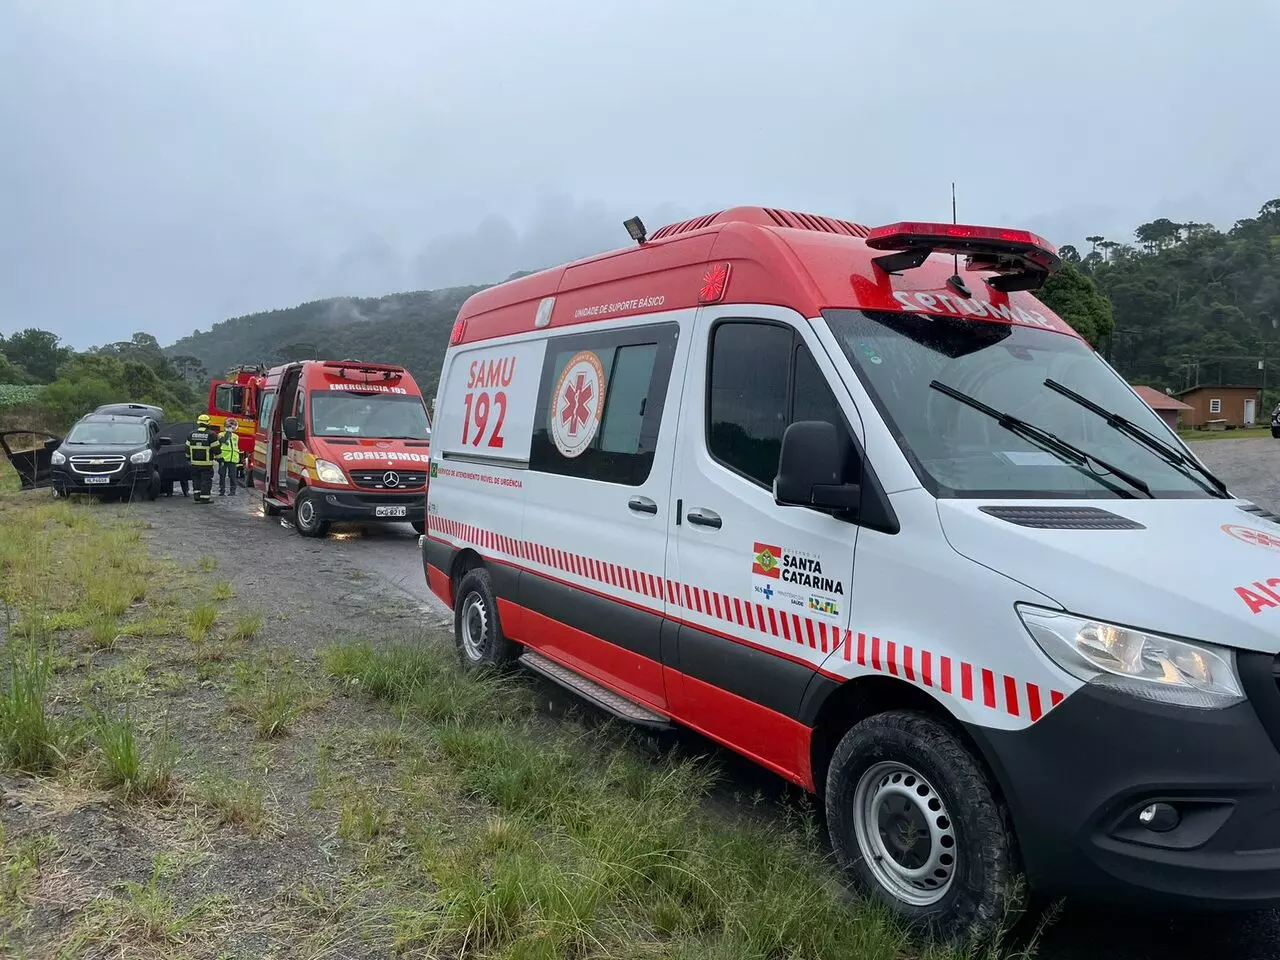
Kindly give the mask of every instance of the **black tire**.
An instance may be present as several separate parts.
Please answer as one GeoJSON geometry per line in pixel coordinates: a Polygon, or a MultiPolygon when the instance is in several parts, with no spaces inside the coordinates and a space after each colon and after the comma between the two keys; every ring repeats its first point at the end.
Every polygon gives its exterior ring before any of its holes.
{"type": "Polygon", "coordinates": [[[420,535],[426,534],[426,525],[425,521],[411,521],[412,528],[420,535]]]}
{"type": "Polygon", "coordinates": [[[930,936],[942,938],[990,936],[1013,923],[1024,907],[1016,843],[1007,812],[971,751],[947,726],[924,714],[897,710],[871,717],[850,728],[835,750],[827,775],[826,808],[834,854],[855,889],[886,904],[904,923],[930,936]],[[913,881],[898,874],[904,867],[922,868],[929,862],[936,868],[913,881]],[[871,821],[867,809],[876,813],[877,836],[870,836],[863,825],[871,821]]]}
{"type": "Polygon", "coordinates": [[[268,502],[266,494],[264,492],[262,500],[263,516],[270,518],[274,518],[280,516],[281,512],[280,508],[268,502]]]}
{"type": "Polygon", "coordinates": [[[1271,433],[1272,437],[1276,439],[1280,439],[1280,428],[1273,426],[1271,428],[1271,433]]]}
{"type": "Polygon", "coordinates": [[[295,529],[304,537],[319,538],[326,536],[330,526],[329,522],[323,519],[317,498],[313,495],[311,491],[304,488],[300,490],[295,500],[293,508],[295,529]]]}
{"type": "Polygon", "coordinates": [[[504,636],[488,570],[476,567],[464,575],[455,591],[455,639],[460,661],[464,669],[470,671],[499,668],[511,662],[520,653],[517,645],[504,636]]]}

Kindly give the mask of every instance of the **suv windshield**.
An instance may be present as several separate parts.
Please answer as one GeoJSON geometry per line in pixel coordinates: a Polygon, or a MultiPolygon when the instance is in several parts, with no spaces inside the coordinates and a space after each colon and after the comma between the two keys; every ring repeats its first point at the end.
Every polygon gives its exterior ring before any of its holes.
{"type": "Polygon", "coordinates": [[[75,444],[120,444],[143,445],[147,443],[147,428],[141,421],[81,421],[73,426],[67,436],[65,442],[75,444]]]}
{"type": "Polygon", "coordinates": [[[1199,482],[1152,450],[1044,382],[1050,379],[1133,423],[1181,452],[1182,445],[1157,415],[1080,339],[1047,330],[962,317],[831,309],[823,314],[842,348],[919,477],[936,496],[1077,497],[1109,498],[1126,495],[1114,476],[1095,464],[1076,465],[930,384],[935,380],[1000,412],[1013,415],[1144,481],[1154,497],[1207,497],[1213,495],[1199,482]]]}
{"type": "Polygon", "coordinates": [[[422,399],[417,396],[402,396],[335,391],[312,391],[310,398],[311,432],[317,436],[338,436],[384,438],[429,439],[430,434],[427,415],[422,399]]]}

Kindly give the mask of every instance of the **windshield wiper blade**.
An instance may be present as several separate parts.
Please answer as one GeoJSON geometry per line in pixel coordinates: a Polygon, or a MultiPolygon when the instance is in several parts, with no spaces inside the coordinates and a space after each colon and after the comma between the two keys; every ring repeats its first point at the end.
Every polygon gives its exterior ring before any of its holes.
{"type": "Polygon", "coordinates": [[[1113,412],[1051,378],[1044,381],[1044,385],[1104,419],[1110,425],[1150,449],[1167,462],[1220,498],[1231,498],[1226,484],[1193,457],[1188,456],[1139,425],[1119,414],[1113,412]]]}
{"type": "MultiPolygon", "coordinates": [[[[1077,467],[1086,467],[1091,462],[1128,484],[1149,498],[1155,498],[1147,483],[1133,474],[1027,421],[992,407],[973,397],[935,379],[930,383],[930,387],[995,419],[1001,426],[1058,456],[1077,467]]],[[[1106,483],[1105,478],[1090,470],[1085,470],[1088,474],[1101,482],[1106,483]]],[[[1124,492],[1112,484],[1105,484],[1118,492],[1124,492]]]]}

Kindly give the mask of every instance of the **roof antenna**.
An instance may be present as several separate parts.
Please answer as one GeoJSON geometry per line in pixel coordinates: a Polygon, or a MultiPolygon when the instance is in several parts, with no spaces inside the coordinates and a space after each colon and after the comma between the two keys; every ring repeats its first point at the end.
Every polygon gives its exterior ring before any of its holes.
{"type": "Polygon", "coordinates": [[[647,238],[646,229],[640,217],[636,216],[624,221],[624,225],[630,237],[640,245],[644,244],[647,238]]]}
{"type": "MultiPolygon", "coordinates": [[[[971,298],[972,294],[958,273],[958,254],[953,254],[953,274],[947,282],[957,293],[966,298],[971,298]]],[[[958,223],[957,214],[955,181],[951,183],[953,225],[958,223]]]]}

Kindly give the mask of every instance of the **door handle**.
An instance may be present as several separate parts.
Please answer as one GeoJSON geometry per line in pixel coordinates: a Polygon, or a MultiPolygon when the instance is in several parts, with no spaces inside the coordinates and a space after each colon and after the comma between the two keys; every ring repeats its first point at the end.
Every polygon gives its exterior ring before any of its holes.
{"type": "Polygon", "coordinates": [[[713,511],[703,508],[696,508],[688,512],[686,516],[689,523],[710,528],[717,529],[721,528],[722,524],[721,518],[713,511]]]}
{"type": "Polygon", "coordinates": [[[634,512],[653,515],[656,515],[658,509],[656,502],[649,498],[641,496],[631,498],[628,502],[628,508],[634,512]]]}

